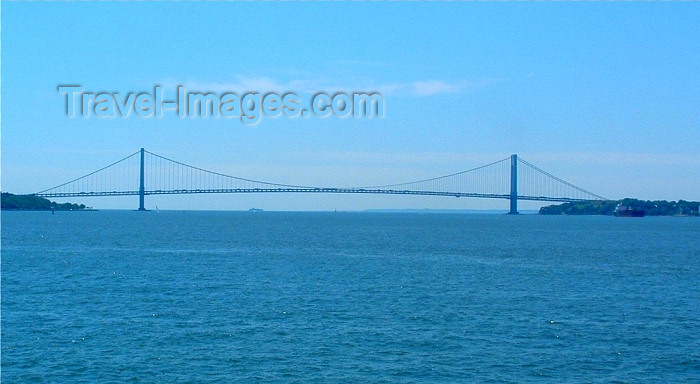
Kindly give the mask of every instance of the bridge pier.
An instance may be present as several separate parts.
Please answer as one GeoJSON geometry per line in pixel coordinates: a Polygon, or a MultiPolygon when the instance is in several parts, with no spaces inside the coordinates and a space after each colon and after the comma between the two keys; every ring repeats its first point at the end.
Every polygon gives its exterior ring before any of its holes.
{"type": "Polygon", "coordinates": [[[514,215],[519,214],[517,207],[517,199],[518,195],[517,186],[517,154],[513,154],[511,157],[511,177],[510,200],[510,209],[509,214],[514,215]]]}
{"type": "Polygon", "coordinates": [[[145,180],[144,173],[144,161],[145,153],[144,148],[141,148],[140,153],[140,175],[139,198],[139,206],[138,211],[144,211],[146,210],[144,206],[145,195],[144,178],[145,180]]]}

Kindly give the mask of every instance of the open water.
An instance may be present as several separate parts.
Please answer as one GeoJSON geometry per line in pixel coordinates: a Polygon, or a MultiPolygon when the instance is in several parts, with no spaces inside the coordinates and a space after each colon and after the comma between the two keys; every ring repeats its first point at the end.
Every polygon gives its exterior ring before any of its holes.
{"type": "Polygon", "coordinates": [[[207,382],[276,383],[521,383],[525,382],[578,383],[700,383],[700,221],[696,218],[654,217],[638,218],[382,213],[162,212],[101,211],[88,212],[2,212],[2,383],[203,383],[207,382]]]}

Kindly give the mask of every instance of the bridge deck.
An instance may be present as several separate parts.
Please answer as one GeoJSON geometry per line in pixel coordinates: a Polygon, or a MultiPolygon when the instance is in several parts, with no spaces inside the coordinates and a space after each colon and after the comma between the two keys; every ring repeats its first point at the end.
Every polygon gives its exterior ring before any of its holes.
{"type": "MultiPolygon", "coordinates": [[[[327,193],[403,195],[435,196],[481,198],[504,199],[511,199],[510,194],[493,194],[452,192],[408,190],[373,189],[341,188],[250,188],[228,189],[162,190],[145,190],[143,195],[166,195],[185,194],[244,193],[327,193]]],[[[89,192],[51,193],[37,193],[36,196],[45,197],[87,197],[110,196],[135,196],[140,194],[138,190],[128,191],[89,192]]],[[[519,195],[517,200],[560,202],[569,202],[590,201],[586,199],[577,199],[557,197],[537,196],[523,196],[519,195]]]]}

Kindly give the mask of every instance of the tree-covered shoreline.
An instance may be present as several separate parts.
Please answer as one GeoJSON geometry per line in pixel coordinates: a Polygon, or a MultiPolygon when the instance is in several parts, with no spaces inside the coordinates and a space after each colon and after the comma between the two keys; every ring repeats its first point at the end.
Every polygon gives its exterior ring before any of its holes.
{"type": "Polygon", "coordinates": [[[48,211],[52,210],[61,211],[73,211],[90,209],[83,204],[63,203],[59,203],[34,195],[16,195],[11,193],[1,192],[1,210],[43,211],[48,211]]]}
{"type": "Polygon", "coordinates": [[[616,207],[620,204],[638,209],[644,210],[647,216],[699,216],[698,210],[700,206],[700,202],[683,200],[675,201],[658,200],[654,201],[627,198],[620,200],[591,201],[583,202],[573,202],[547,206],[540,208],[539,214],[544,215],[613,215],[616,207]]]}

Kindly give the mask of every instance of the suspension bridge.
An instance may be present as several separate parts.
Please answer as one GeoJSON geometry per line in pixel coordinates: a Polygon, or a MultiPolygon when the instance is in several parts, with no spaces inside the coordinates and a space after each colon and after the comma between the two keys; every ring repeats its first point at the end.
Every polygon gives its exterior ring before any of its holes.
{"type": "Polygon", "coordinates": [[[511,200],[509,213],[518,214],[518,200],[557,202],[577,202],[606,199],[601,196],[574,185],[557,177],[514,155],[482,166],[446,175],[414,181],[384,185],[344,187],[307,186],[269,182],[233,176],[196,167],[141,149],[139,151],[88,174],[33,194],[42,197],[139,196],[139,211],[145,211],[145,196],[152,195],[219,193],[326,193],[412,195],[503,199],[511,200]]]}

